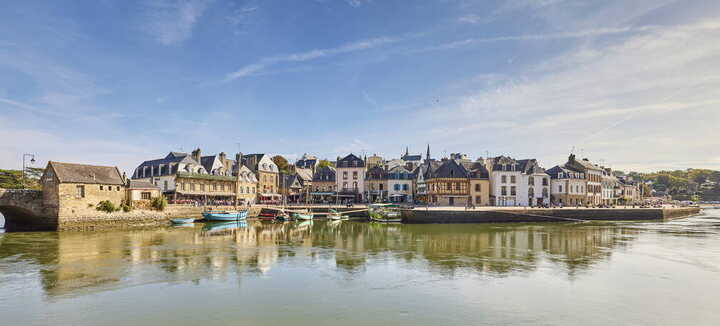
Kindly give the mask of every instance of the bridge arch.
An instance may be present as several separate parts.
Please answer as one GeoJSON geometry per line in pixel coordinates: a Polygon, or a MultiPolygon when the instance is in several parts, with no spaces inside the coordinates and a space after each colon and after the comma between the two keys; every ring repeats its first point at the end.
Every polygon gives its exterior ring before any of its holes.
{"type": "Polygon", "coordinates": [[[0,189],[0,212],[3,216],[5,221],[4,228],[9,231],[18,230],[28,230],[53,229],[52,220],[47,215],[43,206],[42,197],[42,192],[33,190],[16,190],[0,189]]]}

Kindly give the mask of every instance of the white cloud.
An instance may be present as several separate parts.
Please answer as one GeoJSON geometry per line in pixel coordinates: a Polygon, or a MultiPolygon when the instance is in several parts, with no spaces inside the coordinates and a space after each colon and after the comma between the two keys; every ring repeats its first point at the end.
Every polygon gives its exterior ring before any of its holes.
{"type": "Polygon", "coordinates": [[[211,0],[151,0],[146,3],[146,10],[145,15],[146,23],[144,27],[147,32],[161,43],[165,45],[170,45],[180,43],[189,38],[195,25],[208,7],[211,0]]]}
{"type": "Polygon", "coordinates": [[[253,75],[261,71],[270,66],[281,63],[288,62],[302,62],[336,55],[371,49],[384,45],[397,42],[402,40],[402,38],[382,37],[375,38],[348,43],[334,48],[316,49],[297,53],[271,56],[260,59],[258,62],[244,66],[237,70],[227,75],[224,79],[226,82],[253,75]]]}
{"type": "Polygon", "coordinates": [[[714,41],[720,38],[720,24],[715,19],[691,24],[650,29],[603,46],[587,45],[559,56],[550,63],[528,68],[524,78],[496,87],[482,89],[457,101],[428,109],[421,124],[427,124],[433,138],[440,142],[459,143],[476,139],[543,158],[549,164],[559,164],[570,147],[575,146],[622,167],[639,168],[634,163],[652,157],[671,167],[690,160],[704,162],[695,166],[719,166],[710,154],[717,142],[717,126],[720,122],[720,92],[720,43],[714,41]]]}

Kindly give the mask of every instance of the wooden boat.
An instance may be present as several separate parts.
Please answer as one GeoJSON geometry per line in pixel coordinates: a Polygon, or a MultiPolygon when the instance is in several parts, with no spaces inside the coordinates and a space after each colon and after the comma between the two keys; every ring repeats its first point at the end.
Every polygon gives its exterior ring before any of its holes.
{"type": "Polygon", "coordinates": [[[340,214],[340,213],[333,209],[330,209],[328,214],[327,217],[328,220],[347,220],[349,217],[345,215],[340,214]]]}
{"type": "Polygon", "coordinates": [[[368,206],[368,214],[371,220],[377,222],[402,222],[401,212],[398,210],[399,206],[390,204],[391,205],[381,205],[375,204],[368,206]]]}
{"type": "Polygon", "coordinates": [[[170,221],[174,224],[190,224],[194,223],[195,219],[196,218],[175,218],[170,221]]]}
{"type": "Polygon", "coordinates": [[[248,210],[242,210],[237,212],[227,211],[206,211],[202,213],[205,220],[210,221],[230,221],[245,220],[248,214],[248,210]]]}
{"type": "Polygon", "coordinates": [[[298,220],[313,220],[314,216],[312,213],[299,213],[295,212],[291,214],[292,217],[298,220]]]}

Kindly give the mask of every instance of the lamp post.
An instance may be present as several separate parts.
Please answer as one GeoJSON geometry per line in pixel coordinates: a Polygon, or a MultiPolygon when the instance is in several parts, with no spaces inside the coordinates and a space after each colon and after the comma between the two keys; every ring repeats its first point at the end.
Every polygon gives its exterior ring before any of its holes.
{"type": "Polygon", "coordinates": [[[22,179],[22,183],[23,189],[26,189],[26,158],[29,157],[31,158],[30,163],[31,165],[35,163],[35,155],[33,154],[23,154],[23,158],[22,156],[23,162],[22,179]]]}

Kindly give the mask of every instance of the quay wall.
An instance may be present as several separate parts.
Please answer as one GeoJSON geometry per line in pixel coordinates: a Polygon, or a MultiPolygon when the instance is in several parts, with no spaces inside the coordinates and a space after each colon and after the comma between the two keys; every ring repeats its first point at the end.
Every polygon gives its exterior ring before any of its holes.
{"type": "Polygon", "coordinates": [[[403,223],[509,223],[518,222],[522,223],[539,222],[601,221],[626,221],[649,220],[666,220],[685,217],[697,214],[702,210],[697,207],[690,207],[686,208],[663,208],[609,209],[522,209],[484,210],[426,210],[420,209],[402,210],[403,223]]]}

